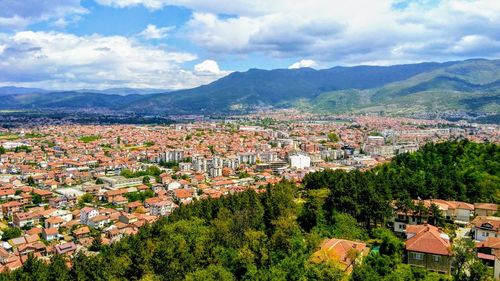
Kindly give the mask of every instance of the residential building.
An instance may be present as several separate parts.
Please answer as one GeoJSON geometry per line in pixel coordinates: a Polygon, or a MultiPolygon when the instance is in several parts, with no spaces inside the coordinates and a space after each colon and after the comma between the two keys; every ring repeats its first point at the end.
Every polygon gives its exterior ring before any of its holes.
{"type": "Polygon", "coordinates": [[[94,217],[98,215],[99,215],[99,211],[93,208],[89,207],[85,207],[80,210],[80,222],[84,224],[89,224],[89,220],[94,217]]]}
{"type": "Polygon", "coordinates": [[[498,206],[497,204],[491,203],[476,203],[474,204],[475,210],[475,214],[478,216],[492,216],[499,211],[498,206]]]}
{"type": "Polygon", "coordinates": [[[165,199],[160,201],[150,203],[148,208],[151,215],[160,216],[165,216],[169,214],[173,211],[175,204],[170,200],[165,199]]]}
{"type": "Polygon", "coordinates": [[[422,225],[408,225],[405,231],[406,239],[405,246],[408,264],[413,266],[426,268],[428,270],[449,274],[451,270],[452,255],[451,248],[450,238],[438,228],[431,225],[426,224],[422,225]]]}
{"type": "Polygon", "coordinates": [[[322,263],[332,261],[339,265],[341,269],[345,272],[351,272],[355,264],[361,262],[364,256],[368,254],[370,250],[365,243],[341,239],[332,238],[326,240],[321,244],[321,248],[312,255],[312,261],[316,263],[322,263]]]}
{"type": "Polygon", "coordinates": [[[18,212],[13,215],[13,224],[16,226],[20,228],[27,226],[33,226],[39,223],[41,216],[41,215],[33,213],[25,212],[18,212]]]}
{"type": "Polygon", "coordinates": [[[484,216],[477,216],[472,222],[473,227],[472,230],[474,234],[474,239],[480,241],[485,241],[489,237],[500,237],[500,217],[484,216]]]}
{"type": "Polygon", "coordinates": [[[128,187],[138,186],[142,184],[143,184],[143,182],[142,177],[132,178],[126,178],[122,176],[115,176],[111,177],[99,177],[99,179],[103,181],[106,184],[112,189],[118,189],[128,187]]]}
{"type": "Polygon", "coordinates": [[[45,240],[50,242],[51,241],[57,239],[59,233],[57,228],[44,228],[42,232],[42,236],[45,240]]]}

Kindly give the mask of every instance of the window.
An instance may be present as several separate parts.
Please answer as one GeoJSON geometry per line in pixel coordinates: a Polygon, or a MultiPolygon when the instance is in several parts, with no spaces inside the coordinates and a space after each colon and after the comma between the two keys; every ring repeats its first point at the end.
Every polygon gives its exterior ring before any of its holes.
{"type": "Polygon", "coordinates": [[[413,253],[413,258],[416,260],[423,260],[424,258],[424,254],[420,253],[413,253]]]}
{"type": "Polygon", "coordinates": [[[433,261],[435,262],[439,262],[441,258],[439,255],[433,255],[433,261]]]}

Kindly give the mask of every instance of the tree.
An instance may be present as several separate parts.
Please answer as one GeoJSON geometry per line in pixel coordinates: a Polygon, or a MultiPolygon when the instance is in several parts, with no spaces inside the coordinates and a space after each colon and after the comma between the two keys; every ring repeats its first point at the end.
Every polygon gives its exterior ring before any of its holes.
{"type": "Polygon", "coordinates": [[[29,176],[27,180],[27,184],[30,186],[34,186],[32,187],[36,186],[36,184],[34,178],[31,176],[29,176]]]}
{"type": "Polygon", "coordinates": [[[453,244],[453,251],[454,257],[452,265],[452,275],[453,281],[468,281],[472,280],[479,281],[488,280],[488,275],[485,267],[477,257],[475,253],[475,246],[473,241],[464,239],[460,239],[453,244]]]}
{"type": "Polygon", "coordinates": [[[230,281],[235,280],[234,276],[227,270],[224,267],[216,265],[211,265],[204,269],[198,270],[192,273],[187,274],[184,280],[187,281],[230,281]]]}
{"type": "Polygon", "coordinates": [[[67,265],[66,266],[66,261],[64,257],[56,254],[51,257],[49,267],[49,280],[68,281],[72,280],[73,279],[70,273],[70,271],[67,265]]]}
{"type": "Polygon", "coordinates": [[[333,132],[331,132],[327,134],[328,140],[331,142],[338,142],[339,140],[339,138],[337,134],[333,132]]]}
{"type": "Polygon", "coordinates": [[[94,198],[92,194],[88,193],[85,193],[79,198],[78,203],[79,207],[83,207],[85,204],[90,203],[92,202],[94,198]]]}
{"type": "Polygon", "coordinates": [[[20,237],[22,234],[22,233],[21,229],[14,227],[9,227],[3,230],[2,240],[4,241],[7,241],[14,238],[20,237]]]}
{"type": "Polygon", "coordinates": [[[39,195],[35,193],[33,193],[32,196],[32,200],[33,204],[36,204],[37,205],[42,203],[42,197],[39,195]]]}
{"type": "Polygon", "coordinates": [[[5,154],[6,153],[6,149],[2,146],[0,146],[0,155],[5,154]]]}
{"type": "Polygon", "coordinates": [[[102,246],[102,239],[100,234],[93,238],[93,240],[92,243],[89,248],[90,251],[99,252],[101,250],[102,246]]]}
{"type": "Polygon", "coordinates": [[[338,281],[343,280],[345,276],[343,272],[333,264],[329,263],[313,264],[315,263],[308,263],[305,268],[306,270],[305,275],[307,280],[311,280],[338,281]]]}
{"type": "Polygon", "coordinates": [[[442,212],[436,204],[432,203],[430,207],[429,208],[429,223],[435,226],[443,226],[444,222],[444,216],[442,212]]]}

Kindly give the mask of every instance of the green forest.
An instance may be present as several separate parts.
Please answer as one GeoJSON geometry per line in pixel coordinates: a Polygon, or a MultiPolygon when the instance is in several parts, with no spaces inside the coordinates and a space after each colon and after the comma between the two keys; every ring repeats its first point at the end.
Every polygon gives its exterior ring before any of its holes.
{"type": "MultiPolygon", "coordinates": [[[[402,261],[403,242],[384,226],[391,216],[391,201],[413,198],[431,198],[453,199],[471,202],[500,202],[500,146],[493,144],[480,144],[464,141],[425,145],[416,153],[399,155],[390,162],[365,172],[324,171],[307,175],[301,187],[285,180],[273,186],[269,185],[256,192],[251,190],[218,199],[200,200],[188,205],[182,205],[169,216],[141,229],[138,235],[127,237],[109,247],[95,242],[93,248],[100,254],[90,255],[79,254],[71,260],[71,267],[66,266],[67,259],[55,255],[48,264],[30,257],[20,270],[0,275],[0,280],[356,280],[450,280],[448,276],[410,267],[402,261]],[[378,246],[379,251],[373,252],[348,276],[332,263],[317,264],[311,261],[311,254],[316,250],[323,239],[333,237],[364,241],[371,246],[378,246]]],[[[481,277],[485,270],[479,267],[477,280],[488,280],[481,277]]]]}

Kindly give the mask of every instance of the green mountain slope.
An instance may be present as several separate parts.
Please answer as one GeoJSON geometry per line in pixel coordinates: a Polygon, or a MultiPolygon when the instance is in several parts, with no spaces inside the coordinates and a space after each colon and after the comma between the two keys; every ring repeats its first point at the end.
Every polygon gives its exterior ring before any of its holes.
{"type": "Polygon", "coordinates": [[[191,89],[148,95],[131,95],[121,96],[112,94],[90,93],[78,91],[51,93],[17,93],[3,95],[0,109],[89,109],[93,108],[144,113],[179,114],[221,114],[246,112],[261,108],[273,108],[294,107],[317,112],[375,112],[404,113],[446,111],[453,110],[462,111],[500,113],[500,60],[489,60],[477,59],[464,61],[440,63],[427,63],[387,66],[371,66],[337,67],[321,70],[315,70],[311,68],[266,70],[252,69],[246,72],[235,72],[210,84],[191,89]]]}
{"type": "Polygon", "coordinates": [[[473,60],[447,66],[428,72],[419,74],[405,80],[387,84],[381,87],[367,90],[351,90],[348,94],[344,91],[334,91],[323,93],[317,97],[310,100],[308,105],[310,109],[326,112],[345,112],[349,111],[370,112],[380,112],[380,111],[401,113],[430,112],[454,110],[476,112],[489,112],[496,113],[500,112],[500,61],[473,60]]]}

